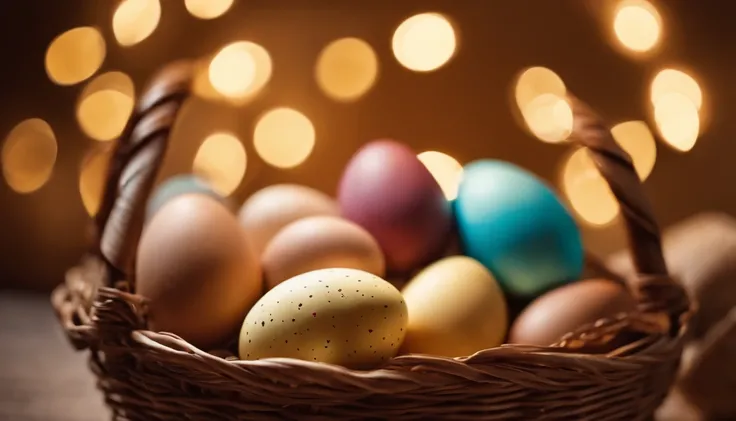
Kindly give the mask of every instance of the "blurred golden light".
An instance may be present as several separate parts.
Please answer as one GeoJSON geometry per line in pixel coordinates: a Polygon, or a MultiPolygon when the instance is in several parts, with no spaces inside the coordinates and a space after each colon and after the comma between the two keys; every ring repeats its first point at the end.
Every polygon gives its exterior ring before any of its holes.
{"type": "Polygon", "coordinates": [[[320,54],[316,67],[316,81],[325,94],[336,100],[343,101],[349,101],[356,100],[367,92],[375,83],[378,73],[378,62],[376,54],[370,45],[364,41],[356,38],[344,38],[332,42],[326,46],[320,54]]]}
{"type": "Polygon", "coordinates": [[[141,42],[150,36],[154,31],[159,23],[161,15],[161,5],[159,0],[123,0],[118,6],[113,15],[112,27],[114,35],[120,45],[125,46],[131,46],[141,42]]]}
{"type": "Polygon", "coordinates": [[[226,98],[238,101],[253,96],[263,88],[271,77],[272,67],[271,59],[267,51],[259,45],[251,42],[241,41],[227,45],[218,52],[209,64],[208,75],[209,82],[216,92],[226,98]]]}
{"type": "Polygon", "coordinates": [[[202,19],[214,19],[226,13],[230,9],[233,4],[234,0],[185,0],[184,3],[187,10],[195,17],[202,19]]]}
{"type": "Polygon", "coordinates": [[[50,44],[45,55],[45,66],[48,77],[55,83],[61,85],[70,85],[78,83],[89,78],[102,66],[106,53],[106,47],[105,42],[99,30],[91,27],[78,27],[65,32],[56,37],[50,44]]]}
{"type": "Polygon", "coordinates": [[[418,159],[423,163],[439,184],[447,200],[453,200],[457,197],[459,185],[463,174],[463,168],[461,164],[451,156],[440,152],[432,151],[426,151],[418,155],[418,159]]]}
{"type": "Polygon", "coordinates": [[[308,117],[298,111],[288,108],[277,108],[267,112],[259,118],[254,131],[254,144],[256,151],[263,160],[273,166],[280,168],[293,168],[304,162],[312,152],[315,142],[315,129],[308,117]]]}
{"type": "Polygon", "coordinates": [[[676,92],[660,96],[654,105],[654,116],[660,135],[666,143],[676,150],[683,152],[687,152],[693,148],[697,140],[700,130],[700,119],[696,105],[687,95],[676,92]]]}
{"type": "Polygon", "coordinates": [[[82,163],[79,179],[79,190],[83,205],[85,209],[90,216],[94,216],[98,211],[102,198],[113,148],[106,144],[105,147],[94,148],[85,158],[82,163]]]}
{"type": "MultiPolygon", "coordinates": [[[[218,86],[224,86],[223,92],[218,91],[212,83],[210,71],[213,60],[207,59],[207,63],[201,62],[196,71],[193,89],[196,95],[205,99],[219,101],[225,101],[237,105],[241,105],[256,96],[263,89],[270,79],[272,72],[272,62],[269,53],[261,46],[252,42],[242,41],[228,46],[232,52],[226,53],[226,60],[228,55],[241,56],[249,55],[255,65],[254,70],[255,74],[246,81],[225,63],[221,62],[215,66],[222,66],[215,70],[219,73],[214,75],[218,80],[218,86]],[[233,87],[229,86],[231,78],[235,80],[233,87]],[[233,94],[223,94],[229,92],[233,90],[233,94]],[[238,87],[243,88],[239,92],[238,87]]],[[[244,59],[245,67],[250,63],[248,59],[244,59]]],[[[221,56],[219,60],[224,60],[221,56]]]]}
{"type": "Polygon", "coordinates": [[[446,64],[455,53],[457,45],[455,30],[447,18],[437,13],[423,13],[411,17],[403,21],[396,29],[392,41],[392,47],[394,55],[401,65],[411,70],[419,72],[427,72],[435,70],[446,64]]]}
{"type": "Polygon", "coordinates": [[[609,187],[597,169],[586,148],[580,148],[570,154],[563,168],[562,179],[563,190],[576,213],[587,223],[598,226],[607,224],[613,221],[620,211],[619,205],[609,187]]]}
{"type": "Polygon", "coordinates": [[[660,39],[661,35],[661,18],[655,7],[650,3],[644,0],[627,0],[620,3],[616,11],[614,19],[614,32],[620,43],[625,47],[636,52],[644,52],[650,50],[656,46],[660,39]]]}
{"type": "Polygon", "coordinates": [[[193,164],[193,172],[207,180],[218,193],[227,196],[237,189],[242,181],[246,171],[247,161],[247,155],[242,143],[235,135],[227,132],[217,132],[207,137],[197,151],[193,164]]]}
{"type": "Polygon", "coordinates": [[[562,79],[553,71],[544,67],[532,67],[527,69],[518,77],[515,88],[515,97],[517,105],[522,111],[526,106],[538,97],[545,94],[551,94],[562,99],[566,94],[566,87],[562,79]]]}
{"type": "Polygon", "coordinates": [[[698,83],[693,77],[682,71],[669,68],[660,71],[654,78],[651,83],[650,94],[652,104],[656,104],[662,96],[672,93],[678,93],[687,97],[695,105],[697,109],[701,108],[703,101],[703,95],[702,90],[698,83]]]}
{"type": "Polygon", "coordinates": [[[651,173],[655,164],[657,152],[656,147],[656,143],[653,135],[646,123],[642,121],[628,121],[616,125],[611,130],[612,135],[616,141],[630,156],[639,177],[643,182],[651,173]]]}
{"type": "Polygon", "coordinates": [[[85,87],[80,96],[77,107],[76,116],[82,130],[93,139],[101,141],[107,141],[117,138],[122,132],[134,108],[135,88],[132,79],[124,73],[115,71],[102,74],[94,79],[85,87]]]}
{"type": "Polygon", "coordinates": [[[22,121],[13,128],[7,136],[2,149],[2,166],[4,177],[8,185],[15,191],[19,193],[31,193],[42,187],[51,177],[57,156],[57,142],[53,130],[43,119],[33,118],[22,121]]]}
{"type": "Polygon", "coordinates": [[[572,110],[568,102],[561,97],[551,93],[548,93],[537,96],[522,109],[522,115],[530,131],[539,139],[548,143],[558,143],[563,142],[568,139],[572,131],[573,125],[573,115],[572,110]]]}

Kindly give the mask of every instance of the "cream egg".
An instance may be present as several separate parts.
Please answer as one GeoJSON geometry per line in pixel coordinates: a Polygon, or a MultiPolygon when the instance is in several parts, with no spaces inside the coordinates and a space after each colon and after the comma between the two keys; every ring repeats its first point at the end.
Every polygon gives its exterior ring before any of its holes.
{"type": "Polygon", "coordinates": [[[508,319],[506,302],[500,286],[492,275],[482,264],[471,258],[463,256],[454,256],[444,258],[428,266],[409,281],[402,291],[409,315],[406,338],[400,352],[405,353],[427,354],[453,357],[468,356],[482,350],[495,347],[502,344],[507,330],[508,319]]]}
{"type": "Polygon", "coordinates": [[[294,184],[277,184],[259,190],[247,199],[238,212],[238,218],[241,225],[245,230],[252,247],[257,256],[261,256],[267,245],[276,233],[288,224],[304,217],[322,215],[339,216],[339,209],[336,201],[324,193],[310,187],[294,184]]]}
{"type": "Polygon", "coordinates": [[[384,276],[385,264],[383,255],[377,241],[363,228],[352,222],[334,216],[315,216],[301,219],[286,226],[274,236],[267,246],[261,257],[267,287],[271,288],[285,280],[313,270],[329,268],[346,268],[359,269],[380,276],[384,276]]]}

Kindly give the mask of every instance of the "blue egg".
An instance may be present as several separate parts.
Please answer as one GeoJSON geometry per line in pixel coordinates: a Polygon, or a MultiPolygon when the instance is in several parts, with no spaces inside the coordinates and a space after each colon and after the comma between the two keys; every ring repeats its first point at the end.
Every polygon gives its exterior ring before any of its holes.
{"type": "Polygon", "coordinates": [[[482,263],[491,271],[508,294],[519,297],[534,297],[555,286],[577,279],[582,272],[584,259],[583,247],[580,231],[574,219],[549,186],[530,172],[507,162],[495,160],[479,160],[465,166],[463,176],[454,205],[459,232],[466,254],[482,263]]]}
{"type": "Polygon", "coordinates": [[[180,195],[193,193],[206,195],[226,204],[226,199],[219,194],[204,180],[197,176],[189,174],[185,174],[169,178],[162,183],[153,193],[148,201],[146,211],[146,218],[147,222],[165,203],[180,195]]]}

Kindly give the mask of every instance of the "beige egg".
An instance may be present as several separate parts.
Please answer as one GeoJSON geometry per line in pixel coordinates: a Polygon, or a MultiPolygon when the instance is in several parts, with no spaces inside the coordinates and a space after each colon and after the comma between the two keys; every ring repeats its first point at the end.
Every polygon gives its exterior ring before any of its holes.
{"type": "Polygon", "coordinates": [[[236,335],[244,317],[260,296],[262,289],[261,273],[257,260],[249,248],[244,233],[236,219],[224,205],[206,196],[197,194],[184,194],[169,201],[154,215],[143,232],[137,254],[136,281],[137,293],[149,299],[149,328],[155,331],[164,331],[176,334],[198,347],[206,349],[219,345],[236,335]]]}
{"type": "Polygon", "coordinates": [[[261,256],[267,245],[276,233],[288,224],[304,217],[320,215],[326,215],[339,216],[339,209],[335,200],[320,191],[304,186],[293,184],[277,184],[262,189],[250,196],[239,210],[238,218],[241,225],[245,230],[252,247],[257,256],[261,256]]]}
{"type": "Polygon", "coordinates": [[[502,343],[506,333],[508,324],[507,305],[501,289],[496,280],[486,268],[475,260],[464,256],[452,256],[440,260],[427,267],[413,278],[405,287],[402,292],[409,314],[409,320],[406,337],[401,352],[408,353],[427,354],[454,357],[471,355],[478,351],[498,346],[502,343]]]}
{"type": "Polygon", "coordinates": [[[269,289],[294,276],[314,270],[329,268],[347,268],[363,270],[380,277],[384,276],[385,264],[382,252],[378,244],[366,230],[356,224],[338,217],[326,216],[315,216],[301,219],[286,226],[274,236],[267,246],[261,257],[266,283],[269,289]]]}
{"type": "Polygon", "coordinates": [[[407,309],[400,292],[385,280],[366,272],[353,269],[323,269],[303,274],[281,283],[264,295],[248,314],[243,323],[239,341],[240,358],[250,360],[277,357],[286,357],[334,364],[354,368],[373,368],[395,356],[406,333],[407,309]]]}

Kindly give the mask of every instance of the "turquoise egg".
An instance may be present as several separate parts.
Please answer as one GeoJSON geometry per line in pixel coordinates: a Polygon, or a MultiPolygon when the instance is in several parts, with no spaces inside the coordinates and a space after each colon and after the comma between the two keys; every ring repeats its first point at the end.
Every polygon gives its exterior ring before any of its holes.
{"type": "Polygon", "coordinates": [[[519,297],[534,297],[551,288],[578,278],[583,270],[584,255],[580,231],[574,219],[549,186],[533,174],[508,162],[493,160],[479,160],[465,166],[463,176],[454,205],[458,228],[465,253],[485,265],[495,276],[507,294],[519,297]]]}
{"type": "Polygon", "coordinates": [[[146,220],[148,220],[166,203],[172,199],[180,195],[193,193],[206,195],[226,204],[226,199],[219,194],[203,179],[197,176],[189,174],[175,176],[167,179],[159,185],[153,193],[148,201],[146,211],[146,220]]]}

